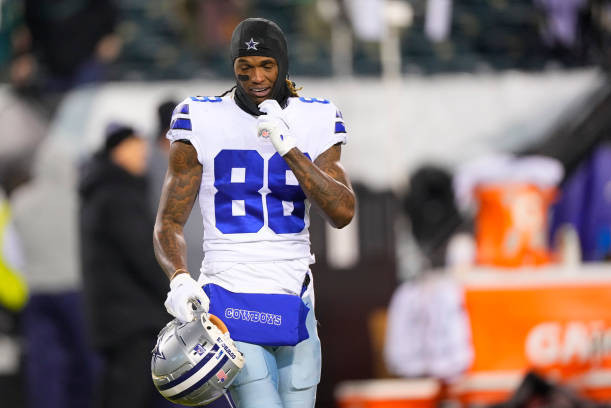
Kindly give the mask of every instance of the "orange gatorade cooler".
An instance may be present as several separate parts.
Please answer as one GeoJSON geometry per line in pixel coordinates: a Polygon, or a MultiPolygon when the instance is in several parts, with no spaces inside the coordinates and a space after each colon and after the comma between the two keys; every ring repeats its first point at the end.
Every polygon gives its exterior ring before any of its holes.
{"type": "Polygon", "coordinates": [[[474,191],[478,206],[476,218],[476,262],[481,265],[504,267],[538,266],[548,263],[551,258],[548,248],[547,240],[548,222],[548,209],[555,195],[555,188],[543,188],[533,184],[514,182],[512,183],[501,183],[481,184],[476,187],[474,191]]]}
{"type": "Polygon", "coordinates": [[[598,369],[594,369],[584,375],[578,387],[581,395],[592,400],[600,402],[611,402],[611,369],[604,367],[599,367],[598,369]]]}
{"type": "Polygon", "coordinates": [[[335,398],[340,408],[435,408],[440,398],[441,387],[437,380],[431,379],[376,379],[372,380],[346,381],[339,383],[335,391],[335,398]]]}
{"type": "Polygon", "coordinates": [[[479,372],[469,373],[465,375],[454,385],[450,391],[450,395],[459,402],[461,407],[481,407],[499,403],[510,399],[512,395],[519,386],[523,376],[523,372],[517,371],[497,371],[485,372],[479,372]]]}

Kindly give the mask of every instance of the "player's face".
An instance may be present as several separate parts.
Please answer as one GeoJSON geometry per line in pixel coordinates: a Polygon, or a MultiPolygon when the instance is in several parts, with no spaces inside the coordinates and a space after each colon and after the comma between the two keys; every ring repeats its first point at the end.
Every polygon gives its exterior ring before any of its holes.
{"type": "Polygon", "coordinates": [[[148,154],[148,145],[144,138],[138,137],[130,137],[119,143],[113,150],[111,154],[114,161],[130,173],[136,176],[142,176],[147,172],[148,154]]]}
{"type": "Polygon", "coordinates": [[[236,77],[247,94],[254,102],[258,104],[271,97],[272,89],[278,77],[278,66],[274,58],[261,56],[246,56],[235,59],[234,70],[236,77]]]}

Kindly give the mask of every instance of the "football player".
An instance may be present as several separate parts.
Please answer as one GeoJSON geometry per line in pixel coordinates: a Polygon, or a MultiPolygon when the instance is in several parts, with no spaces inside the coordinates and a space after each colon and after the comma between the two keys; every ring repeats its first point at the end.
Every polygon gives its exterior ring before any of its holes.
{"type": "Polygon", "coordinates": [[[231,386],[231,393],[240,408],[263,407],[313,407],[321,370],[320,345],[315,322],[313,282],[309,265],[313,263],[308,232],[310,206],[314,205],[335,228],[347,226],[354,214],[355,195],[340,161],[342,143],[346,144],[346,130],[341,113],[328,99],[299,97],[293,83],[288,80],[288,61],[286,40],[280,28],[268,19],[250,18],[241,22],[233,32],[230,49],[237,86],[219,97],[193,96],[184,100],[175,108],[168,137],[172,143],[167,174],[161,196],[154,234],[156,257],[170,280],[170,289],[165,304],[168,312],[184,322],[194,319],[192,302],[196,301],[223,320],[245,359],[245,365],[231,386]],[[198,280],[193,280],[187,268],[183,227],[197,196],[204,220],[203,260],[198,280]]]}

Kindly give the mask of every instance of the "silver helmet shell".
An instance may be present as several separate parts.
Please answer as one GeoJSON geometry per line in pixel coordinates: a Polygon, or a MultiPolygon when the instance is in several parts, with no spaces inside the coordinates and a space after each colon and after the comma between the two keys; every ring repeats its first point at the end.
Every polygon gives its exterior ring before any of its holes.
{"type": "Polygon", "coordinates": [[[215,316],[202,312],[194,321],[183,323],[176,319],[168,323],[159,333],[156,345],[152,352],[151,368],[153,383],[162,396],[174,403],[187,406],[199,406],[208,404],[222,396],[240,371],[244,364],[244,358],[235,345],[222,321],[215,316]]]}

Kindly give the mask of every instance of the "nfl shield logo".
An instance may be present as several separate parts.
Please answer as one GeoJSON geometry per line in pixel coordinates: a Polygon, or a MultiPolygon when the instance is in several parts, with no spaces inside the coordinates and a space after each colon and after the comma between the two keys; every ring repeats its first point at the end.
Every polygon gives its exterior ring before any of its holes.
{"type": "Polygon", "coordinates": [[[223,383],[227,378],[227,376],[225,372],[221,369],[216,375],[217,379],[218,377],[219,382],[223,383]]]}

